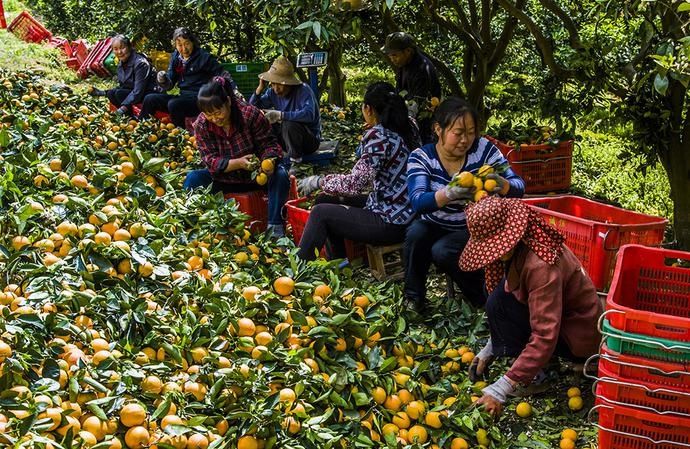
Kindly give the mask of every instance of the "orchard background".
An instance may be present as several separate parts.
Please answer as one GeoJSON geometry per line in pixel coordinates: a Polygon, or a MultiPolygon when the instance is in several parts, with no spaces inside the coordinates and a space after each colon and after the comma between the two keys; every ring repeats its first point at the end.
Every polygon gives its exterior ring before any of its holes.
{"type": "MultiPolygon", "coordinates": [[[[300,263],[288,241],[281,246],[246,231],[242,214],[216,196],[181,191],[186,168],[199,163],[191,135],[161,124],[129,122],[107,114],[105,104],[84,94],[94,80],[80,81],[56,51],[0,33],[0,259],[2,295],[0,299],[0,444],[7,447],[104,448],[130,447],[299,448],[364,447],[448,448],[479,447],[504,448],[596,447],[596,431],[585,416],[592,403],[591,382],[564,366],[552,372],[553,387],[545,394],[510,402],[499,420],[471,406],[482,386],[467,380],[467,365],[488,335],[483,314],[458,301],[447,301],[440,276],[432,279],[433,319],[417,324],[402,310],[399,285],[375,283],[365,268],[339,269],[337,262],[300,263]]],[[[361,131],[360,102],[365,86],[373,80],[392,80],[392,72],[379,49],[387,32],[410,31],[439,67],[445,92],[466,96],[479,108],[490,135],[534,124],[552,126],[556,135],[577,135],[573,172],[574,193],[675,220],[666,240],[690,250],[690,142],[686,105],[688,2],[570,2],[509,0],[342,2],[318,1],[35,1],[4,1],[10,17],[27,7],[55,34],[94,41],[120,31],[132,36],[144,51],[172,49],[168,38],[176,26],[188,26],[199,33],[203,44],[225,61],[272,60],[276,55],[323,49],[329,51],[329,65],[321,74],[324,135],[343,144],[337,163],[327,168],[300,168],[301,173],[349,170],[361,131]]]]}

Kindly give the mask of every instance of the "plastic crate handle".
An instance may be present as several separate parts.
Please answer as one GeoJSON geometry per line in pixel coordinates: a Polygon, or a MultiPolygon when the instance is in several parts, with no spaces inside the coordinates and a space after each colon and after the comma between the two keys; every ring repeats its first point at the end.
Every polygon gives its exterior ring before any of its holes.
{"type": "Polygon", "coordinates": [[[587,419],[590,423],[592,425],[601,430],[628,437],[643,439],[657,445],[662,444],[667,444],[676,445],[688,448],[690,448],[690,444],[684,443],[668,440],[655,440],[647,436],[630,433],[608,428],[599,424],[600,423],[592,421],[592,412],[600,408],[604,408],[614,410],[614,408],[610,406],[600,404],[592,407],[589,411],[587,415],[587,419]]]}
{"type": "MultiPolygon", "coordinates": [[[[675,394],[690,397],[690,392],[683,392],[679,391],[671,390],[664,388],[653,389],[643,385],[631,382],[622,382],[616,379],[608,377],[595,377],[595,381],[594,384],[601,383],[607,383],[622,386],[638,388],[644,390],[646,394],[675,394]]],[[[673,412],[656,412],[662,414],[667,414],[669,413],[673,414],[673,412]]]]}
{"type": "Polygon", "coordinates": [[[645,345],[653,345],[661,348],[668,351],[678,351],[690,354],[690,348],[686,346],[678,345],[672,345],[668,346],[665,344],[654,340],[650,340],[640,339],[623,335],[606,332],[599,328],[601,334],[606,337],[611,337],[626,341],[628,341],[645,345]]]}
{"type": "MultiPolygon", "coordinates": [[[[661,415],[668,415],[676,417],[686,417],[689,416],[681,412],[666,411],[662,412],[652,407],[635,404],[631,404],[608,398],[600,395],[598,398],[603,400],[608,403],[613,404],[618,406],[629,407],[633,406],[634,408],[661,415]]],[[[627,385],[626,383],[622,385],[627,385]]]]}
{"type": "Polygon", "coordinates": [[[626,318],[640,321],[644,321],[654,326],[655,329],[662,330],[666,332],[684,335],[689,331],[686,328],[667,324],[667,318],[660,314],[656,314],[650,315],[645,311],[630,310],[626,311],[614,309],[610,309],[603,314],[610,312],[617,312],[623,314],[626,318]]]}

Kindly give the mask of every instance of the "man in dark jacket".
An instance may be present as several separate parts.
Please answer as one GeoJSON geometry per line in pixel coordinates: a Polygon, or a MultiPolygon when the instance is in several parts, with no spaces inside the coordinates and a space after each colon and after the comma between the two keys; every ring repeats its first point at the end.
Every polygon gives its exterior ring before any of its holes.
{"type": "Polygon", "coordinates": [[[116,114],[132,114],[132,106],[141,103],[146,95],[156,91],[156,77],[154,68],[151,62],[146,56],[135,51],[129,38],[120,33],[112,38],[111,47],[119,61],[117,72],[118,87],[104,91],[97,89],[92,89],[91,94],[95,96],[106,96],[117,109],[116,114]]]}
{"type": "Polygon", "coordinates": [[[414,40],[409,34],[402,32],[395,32],[387,36],[385,44],[382,49],[387,55],[395,68],[396,88],[397,92],[404,92],[410,114],[417,119],[423,144],[433,142],[431,127],[430,113],[425,113],[432,97],[441,98],[441,87],[436,70],[430,59],[416,47],[414,40]]]}

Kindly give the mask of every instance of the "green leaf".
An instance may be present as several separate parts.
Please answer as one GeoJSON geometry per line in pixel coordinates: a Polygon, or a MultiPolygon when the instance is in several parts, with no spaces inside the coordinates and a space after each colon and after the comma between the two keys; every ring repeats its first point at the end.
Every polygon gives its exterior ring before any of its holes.
{"type": "Polygon", "coordinates": [[[388,358],[382,363],[380,370],[381,374],[392,370],[396,367],[397,363],[396,357],[393,356],[388,358]]]}
{"type": "Polygon", "coordinates": [[[680,4],[677,9],[677,12],[686,12],[690,11],[690,2],[685,2],[681,4],[680,4]]]}
{"type": "Polygon", "coordinates": [[[313,27],[313,22],[311,21],[307,21],[300,24],[295,28],[299,30],[310,28],[313,27]]]}
{"type": "Polygon", "coordinates": [[[668,77],[657,74],[654,80],[654,89],[661,95],[665,95],[668,88],[669,82],[668,77]]]}
{"type": "Polygon", "coordinates": [[[314,33],[317,39],[320,39],[321,37],[321,26],[320,22],[316,21],[314,23],[313,21],[312,28],[314,33]]]}
{"type": "Polygon", "coordinates": [[[159,405],[154,412],[151,417],[152,420],[155,420],[162,416],[164,416],[169,411],[172,401],[171,396],[167,395],[164,401],[159,404],[159,405]]]}

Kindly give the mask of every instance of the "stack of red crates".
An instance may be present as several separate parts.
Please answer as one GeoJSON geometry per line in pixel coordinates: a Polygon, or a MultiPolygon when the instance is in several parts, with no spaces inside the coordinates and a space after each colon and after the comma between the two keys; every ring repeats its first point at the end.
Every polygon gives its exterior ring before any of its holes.
{"type": "Polygon", "coordinates": [[[94,74],[100,77],[107,78],[113,75],[104,67],[103,63],[110,54],[112,50],[111,45],[112,38],[109,37],[98,42],[89,53],[77,71],[80,78],[85,79],[91,74],[94,74]]]}
{"type": "Polygon", "coordinates": [[[668,449],[687,448],[690,444],[690,253],[627,244],[619,252],[612,286],[607,298],[606,309],[601,326],[604,339],[599,356],[599,370],[596,385],[597,404],[593,409],[599,413],[599,449],[668,449]]]}
{"type": "Polygon", "coordinates": [[[34,18],[27,12],[23,11],[12,21],[7,30],[14,34],[19,38],[27,42],[37,43],[48,40],[52,37],[52,33],[45,28],[39,21],[34,18]]]}
{"type": "Polygon", "coordinates": [[[526,198],[524,201],[538,211],[545,220],[564,234],[566,238],[566,244],[580,261],[599,291],[605,291],[609,286],[614,272],[615,258],[619,248],[625,244],[640,244],[648,246],[658,246],[663,242],[665,228],[668,223],[666,219],[639,213],[571,195],[561,195],[536,198],[526,198]]]}
{"type": "Polygon", "coordinates": [[[568,190],[571,184],[572,170],[572,156],[574,145],[572,140],[561,142],[554,146],[547,144],[525,144],[512,146],[486,135],[487,139],[496,145],[510,164],[512,169],[525,181],[525,192],[529,194],[554,192],[568,190]]]}

